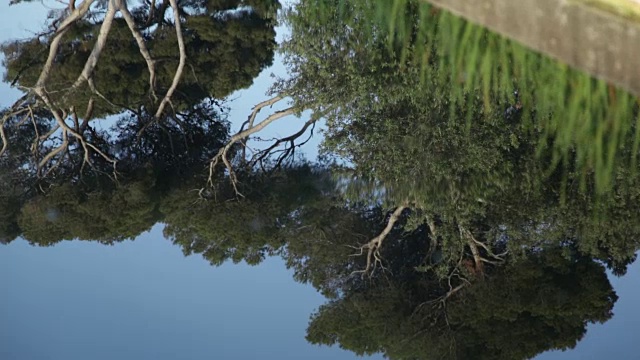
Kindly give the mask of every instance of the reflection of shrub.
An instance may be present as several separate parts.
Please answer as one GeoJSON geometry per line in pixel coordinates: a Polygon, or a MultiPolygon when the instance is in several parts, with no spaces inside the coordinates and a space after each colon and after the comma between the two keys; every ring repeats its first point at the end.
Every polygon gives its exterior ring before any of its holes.
{"type": "MultiPolygon", "coordinates": [[[[444,303],[433,299],[435,289],[446,291],[443,284],[426,275],[401,278],[389,273],[383,280],[366,282],[366,286],[347,291],[339,298],[324,305],[313,315],[307,331],[307,340],[316,344],[332,345],[337,344],[360,355],[381,352],[391,359],[527,359],[547,350],[573,348],[584,335],[588,323],[604,322],[610,319],[617,297],[608,280],[604,268],[588,258],[566,259],[554,248],[494,270],[487,280],[462,289],[444,303]]],[[[388,259],[392,262],[403,262],[403,259],[388,259]]]]}
{"type": "Polygon", "coordinates": [[[126,239],[133,239],[141,233],[151,228],[158,220],[157,205],[146,184],[136,182],[109,192],[84,194],[72,185],[65,185],[55,188],[47,195],[32,199],[22,207],[18,222],[24,238],[34,244],[46,246],[54,244],[59,241],[76,239],[85,240],[93,240],[108,244],[126,239]]]}

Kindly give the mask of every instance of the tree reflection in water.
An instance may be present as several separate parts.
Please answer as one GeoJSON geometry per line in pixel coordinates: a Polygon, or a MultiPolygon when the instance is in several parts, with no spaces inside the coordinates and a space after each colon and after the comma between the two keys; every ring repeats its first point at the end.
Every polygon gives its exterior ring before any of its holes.
{"type": "Polygon", "coordinates": [[[584,335],[588,323],[608,321],[617,298],[604,269],[623,275],[640,247],[638,166],[637,98],[425,4],[408,1],[404,7],[393,10],[394,28],[379,19],[380,3],[370,0],[349,1],[303,0],[281,14],[292,35],[280,45],[291,77],[274,82],[274,99],[258,104],[237,133],[231,135],[224,98],[235,90],[249,86],[260,71],[273,61],[277,4],[267,1],[164,1],[153,6],[109,1],[106,10],[85,0],[52,22],[50,32],[31,39],[4,44],[6,80],[21,87],[25,95],[3,113],[0,167],[0,240],[7,243],[20,237],[34,245],[50,246],[64,240],[97,241],[107,245],[136,237],[157,223],[164,223],[164,235],[188,254],[199,253],[214,266],[230,261],[258,264],[268,256],[282,256],[297,281],[311,284],[329,299],[312,317],[306,336],[311,343],[341,346],[358,354],[382,353],[393,359],[525,359],[550,349],[573,348],[584,335]],[[312,116],[296,130],[259,150],[249,141],[274,122],[309,109],[312,116]],[[295,155],[309,130],[321,119],[326,121],[321,160],[308,161],[295,155]],[[259,118],[259,112],[280,101],[290,101],[290,108],[259,118]],[[111,114],[119,117],[110,131],[99,131],[95,123],[111,114]]]}

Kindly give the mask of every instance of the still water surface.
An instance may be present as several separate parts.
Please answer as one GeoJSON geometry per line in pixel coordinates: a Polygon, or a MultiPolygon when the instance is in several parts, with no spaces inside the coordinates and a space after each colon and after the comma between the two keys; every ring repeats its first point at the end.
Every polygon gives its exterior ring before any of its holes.
{"type": "MultiPolygon", "coordinates": [[[[174,24],[171,0],[151,11],[137,2],[95,4],[63,34],[55,21],[46,35],[7,30],[4,44],[3,145],[0,167],[0,359],[352,359],[361,357],[401,359],[598,359],[606,357],[633,359],[638,350],[640,269],[634,257],[640,247],[639,108],[638,95],[559,62],[424,2],[334,1],[300,0],[286,13],[274,1],[178,1],[182,31],[174,24]],[[276,96],[252,122],[245,122],[253,106],[267,99],[267,90],[276,96]],[[48,49],[60,33],[61,44],[47,73],[48,49]],[[249,147],[233,141],[249,128],[249,147]],[[110,33],[105,47],[96,52],[101,33],[110,33]],[[133,30],[126,23],[127,10],[132,12],[133,30]],[[87,60],[94,55],[99,59],[94,69],[87,60]]],[[[0,20],[27,24],[45,13],[38,3],[10,7],[2,4],[0,20]]],[[[62,21],[71,18],[62,10],[50,14],[62,21]]]]}

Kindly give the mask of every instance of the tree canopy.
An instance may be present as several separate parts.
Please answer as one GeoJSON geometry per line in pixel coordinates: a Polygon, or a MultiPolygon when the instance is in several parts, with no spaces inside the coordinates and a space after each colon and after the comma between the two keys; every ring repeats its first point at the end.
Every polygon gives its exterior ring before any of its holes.
{"type": "MultiPolygon", "coordinates": [[[[447,288],[427,275],[414,274],[408,278],[399,277],[394,273],[357,289],[346,291],[343,296],[324,305],[313,315],[307,333],[307,339],[313,343],[329,345],[335,344],[361,355],[381,352],[391,359],[528,359],[546,350],[573,348],[584,335],[587,323],[604,322],[611,318],[613,305],[617,299],[602,267],[588,258],[566,259],[555,249],[529,255],[526,260],[498,268],[483,282],[477,283],[447,299],[441,299],[447,288]]],[[[407,262],[403,257],[396,261],[407,262]]]]}
{"type": "MultiPolygon", "coordinates": [[[[236,90],[248,87],[262,70],[271,65],[275,48],[275,13],[278,7],[278,2],[247,2],[238,0],[222,2],[210,1],[181,1],[179,9],[186,52],[186,72],[175,91],[172,103],[177,110],[185,110],[207,98],[222,99],[236,90]]],[[[140,53],[139,45],[132,35],[125,18],[115,18],[99,60],[92,75],[93,85],[100,94],[97,98],[87,84],[77,88],[71,95],[62,91],[73,86],[92,52],[105,20],[97,16],[76,21],[60,40],[60,47],[54,61],[47,87],[53,101],[65,108],[72,106],[78,109],[85,109],[91,97],[95,102],[92,116],[99,118],[108,115],[118,114],[128,109],[144,108],[153,112],[153,95],[149,90],[150,75],[146,60],[140,53]]],[[[152,8],[144,4],[129,7],[135,26],[140,33],[155,64],[154,90],[161,93],[170,87],[179,59],[175,27],[168,15],[169,1],[152,8]]],[[[55,33],[3,44],[5,80],[24,89],[34,88],[48,55],[48,50],[54,38],[55,33]]]]}
{"type": "Polygon", "coordinates": [[[248,87],[263,69],[271,65],[276,45],[275,36],[276,14],[280,4],[276,1],[184,1],[168,0],[158,3],[86,0],[77,5],[71,0],[68,8],[53,11],[47,30],[29,39],[5,42],[2,46],[6,71],[4,79],[25,94],[2,112],[2,155],[13,146],[21,147],[12,132],[24,132],[21,128],[33,126],[46,130],[33,132],[33,156],[29,163],[40,178],[67,177],[91,170],[101,172],[111,168],[114,178],[121,169],[117,166],[126,154],[121,150],[128,147],[139,147],[144,131],[155,131],[155,136],[146,137],[152,142],[159,141],[158,132],[175,132],[164,138],[169,144],[152,146],[176,146],[171,140],[177,130],[184,132],[183,139],[190,135],[193,127],[207,130],[198,136],[211,136],[213,143],[226,137],[229,130],[226,126],[201,127],[193,122],[200,121],[224,122],[224,100],[234,91],[248,87]],[[109,116],[119,116],[118,125],[102,132],[100,124],[109,116]]]}

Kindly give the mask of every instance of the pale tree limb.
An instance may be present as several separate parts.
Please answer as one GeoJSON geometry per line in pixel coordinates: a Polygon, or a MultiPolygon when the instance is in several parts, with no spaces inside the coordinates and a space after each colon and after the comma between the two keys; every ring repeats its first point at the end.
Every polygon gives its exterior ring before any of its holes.
{"type": "Polygon", "coordinates": [[[482,242],[477,240],[469,230],[464,228],[462,225],[459,225],[459,229],[462,236],[467,239],[467,243],[471,250],[475,265],[476,271],[482,276],[484,276],[484,264],[482,263],[487,263],[495,265],[504,262],[503,256],[507,254],[507,252],[497,255],[485,244],[482,242]],[[493,260],[488,259],[482,256],[478,247],[484,249],[488,256],[492,258],[493,260]]]}
{"type": "Polygon", "coordinates": [[[260,111],[264,108],[268,106],[272,106],[284,98],[281,94],[264,101],[257,104],[252,108],[252,111],[247,120],[242,125],[239,132],[243,131],[247,124],[249,129],[253,127],[255,119],[260,111]]]}
{"type": "MultiPolygon", "coordinates": [[[[16,128],[18,128],[31,118],[33,122],[34,117],[30,104],[24,107],[26,95],[15,102],[11,108],[4,113],[0,122],[0,138],[2,141],[2,147],[0,150],[0,157],[2,157],[7,150],[9,146],[9,140],[6,134],[5,128],[7,121],[10,118],[26,113],[20,121],[13,126],[16,128]]],[[[37,136],[37,127],[35,130],[37,136]]]]}
{"type": "MultiPolygon", "coordinates": [[[[157,97],[155,93],[156,74],[155,71],[155,61],[151,56],[147,47],[146,48],[146,43],[142,35],[138,30],[134,19],[127,7],[126,3],[122,0],[116,0],[116,4],[136,41],[140,52],[146,62],[149,73],[150,73],[149,80],[150,93],[154,100],[157,101],[157,97]]],[[[152,13],[155,5],[155,0],[154,1],[150,8],[150,14],[152,13]]]]}
{"type": "Polygon", "coordinates": [[[115,104],[112,102],[101,93],[96,87],[94,82],[92,78],[89,78],[87,81],[90,89],[92,93],[96,95],[103,100],[108,104],[114,108],[121,108],[125,106],[119,106],[115,104]]]}
{"type": "Polygon", "coordinates": [[[64,19],[58,28],[49,47],[49,54],[38,79],[35,86],[36,93],[38,89],[42,89],[50,74],[54,59],[57,54],[61,39],[69,29],[71,25],[84,16],[89,10],[91,6],[96,0],[84,0],[81,4],[72,11],[67,18],[64,19]]]}
{"type": "MultiPolygon", "coordinates": [[[[52,128],[50,131],[45,134],[39,136],[36,138],[40,141],[43,141],[47,139],[60,129],[60,127],[61,126],[57,125],[53,127],[52,128]]],[[[34,121],[34,127],[36,127],[36,132],[37,130],[37,126],[34,121]]]]}
{"type": "Polygon", "coordinates": [[[458,226],[460,234],[462,238],[467,240],[467,244],[471,251],[475,266],[474,270],[477,274],[484,275],[484,265],[482,261],[482,258],[478,249],[477,244],[473,241],[473,237],[471,233],[460,224],[458,226]]]}
{"type": "MultiPolygon", "coordinates": [[[[85,0],[77,7],[70,5],[71,12],[61,23],[56,31],[50,44],[48,56],[38,78],[37,82],[32,90],[44,103],[56,120],[57,126],[47,133],[45,137],[37,135],[33,145],[33,150],[36,151],[40,141],[45,140],[56,132],[61,127],[63,140],[62,144],[47,154],[38,164],[38,174],[43,166],[60,153],[68,148],[69,144],[68,135],[70,130],[81,142],[85,142],[82,136],[70,129],[64,121],[63,117],[60,113],[53,105],[49,97],[45,88],[46,82],[50,75],[54,60],[57,54],[62,38],[70,28],[72,24],[82,18],[90,9],[95,0],[85,0]]],[[[61,163],[59,161],[47,171],[47,175],[61,163]]],[[[37,132],[37,126],[32,114],[32,120],[37,132]]],[[[110,9],[112,4],[110,1],[110,9]]]]}
{"type": "MultiPolygon", "coordinates": [[[[9,118],[16,116],[22,113],[27,111],[29,109],[22,108],[24,109],[15,110],[15,104],[11,111],[7,110],[8,111],[4,114],[0,123],[0,140],[2,140],[2,147],[0,150],[0,157],[5,153],[8,148],[9,143],[6,135],[5,128],[6,123],[9,118]]],[[[19,122],[24,123],[24,119],[19,122]]]]}
{"type": "MultiPolygon", "coordinates": [[[[72,24],[76,22],[86,14],[95,0],[84,0],[80,5],[73,10],[69,16],[63,20],[52,39],[49,50],[48,57],[33,90],[37,96],[41,99],[54,117],[57,125],[54,129],[47,134],[45,138],[38,136],[34,144],[37,148],[39,140],[44,140],[55,133],[59,127],[62,131],[63,141],[61,145],[46,155],[39,163],[38,168],[40,169],[55,156],[64,150],[68,149],[69,143],[68,136],[70,134],[79,141],[85,152],[84,161],[89,161],[89,148],[92,148],[106,160],[114,164],[114,173],[116,162],[94,146],[86,141],[80,132],[75,131],[65,123],[66,114],[58,110],[52,102],[45,88],[46,82],[49,76],[62,38],[72,24]]],[[[109,0],[107,12],[99,33],[98,39],[90,56],[86,63],[80,76],[72,88],[79,86],[85,80],[90,81],[92,73],[104,46],[114,18],[117,11],[114,0],[109,0]]],[[[90,113],[93,106],[92,102],[90,101],[87,112],[90,113]]],[[[60,163],[59,162],[47,172],[47,174],[60,163]]],[[[73,110],[74,120],[77,124],[77,119],[73,110]]]]}
{"type": "Polygon", "coordinates": [[[83,133],[90,119],[92,118],[94,109],[94,105],[95,101],[93,97],[91,97],[88,102],[84,117],[83,118],[83,122],[79,130],[80,133],[83,133]]]}
{"type": "Polygon", "coordinates": [[[149,7],[149,14],[146,21],[145,25],[149,25],[150,24],[155,12],[155,8],[156,0],[151,0],[151,3],[149,7]]]}
{"type": "Polygon", "coordinates": [[[467,286],[471,285],[470,281],[464,277],[460,276],[460,267],[464,259],[464,244],[460,250],[460,254],[456,265],[453,269],[449,274],[447,278],[448,290],[445,294],[433,300],[426,301],[418,305],[414,310],[411,317],[415,316],[425,305],[439,306],[446,309],[446,303],[448,299],[467,286]],[[455,276],[463,282],[454,287],[452,284],[452,280],[454,276],[455,276]]]}
{"type": "MultiPolygon", "coordinates": [[[[63,130],[63,138],[70,134],[75,137],[84,149],[83,166],[85,162],[91,165],[89,149],[92,149],[104,159],[108,162],[112,163],[114,178],[117,178],[117,173],[116,168],[117,160],[113,159],[95,146],[86,140],[82,134],[75,131],[66,123],[64,119],[65,116],[61,115],[59,111],[55,110],[49,96],[43,88],[36,88],[37,95],[42,99],[45,104],[50,110],[55,119],[57,124],[63,130]]],[[[71,109],[72,116],[76,116],[74,108],[71,109]]],[[[68,147],[69,142],[64,141],[65,149],[68,147]]],[[[39,167],[42,167],[42,161],[39,167]]]]}
{"type": "Polygon", "coordinates": [[[469,285],[469,282],[467,281],[465,282],[463,282],[454,288],[451,288],[451,291],[450,289],[441,300],[441,301],[445,302],[452,296],[462,289],[469,285]]]}
{"type": "MultiPolygon", "coordinates": [[[[508,254],[508,250],[500,254],[496,254],[485,244],[480,241],[476,240],[470,232],[469,231],[469,235],[474,242],[475,243],[484,249],[488,255],[499,262],[503,262],[505,260],[504,256],[508,254]]],[[[487,260],[486,260],[487,263],[489,261],[487,260]]],[[[482,260],[485,261],[484,259],[482,260]]]]}
{"type": "Polygon", "coordinates": [[[6,117],[5,116],[0,124],[0,139],[2,142],[2,147],[0,150],[0,158],[5,153],[8,147],[8,140],[4,129],[6,121],[6,117]]]}
{"type": "Polygon", "coordinates": [[[399,220],[402,213],[409,205],[408,201],[405,201],[402,205],[398,206],[390,216],[385,227],[380,234],[372,239],[367,243],[361,246],[360,247],[360,254],[355,254],[352,256],[358,256],[363,254],[365,249],[367,250],[366,261],[366,265],[364,269],[355,271],[351,274],[361,273],[363,277],[366,273],[372,275],[374,270],[378,265],[384,269],[382,265],[382,258],[380,252],[381,247],[384,240],[391,231],[398,220],[399,220]]]}
{"type": "MultiPolygon", "coordinates": [[[[69,144],[68,136],[67,132],[63,130],[62,134],[63,138],[63,142],[57,147],[51,151],[39,162],[38,167],[38,173],[40,173],[41,169],[52,159],[58,154],[63,151],[67,149],[69,144]]],[[[60,162],[59,160],[55,165],[50,168],[45,175],[45,176],[49,174],[53,169],[57,167],[60,162]]]]}
{"type": "Polygon", "coordinates": [[[237,195],[241,195],[237,188],[237,179],[235,175],[235,172],[228,158],[228,153],[235,144],[244,140],[250,136],[260,131],[275,121],[282,118],[296,113],[297,110],[294,106],[286,109],[278,111],[272,114],[258,124],[245,130],[240,131],[231,137],[225,146],[221,148],[214,158],[210,161],[208,183],[212,185],[213,183],[213,176],[216,166],[222,161],[229,172],[231,181],[237,195]]]}
{"type": "MultiPolygon", "coordinates": [[[[247,120],[242,124],[239,132],[242,132],[247,124],[249,129],[254,126],[255,119],[258,114],[263,108],[268,106],[272,106],[283,99],[283,96],[279,95],[274,97],[257,104],[252,109],[252,111],[247,120]]],[[[246,142],[247,138],[242,140],[243,150],[243,159],[246,158],[246,142]]]]}
{"type": "Polygon", "coordinates": [[[92,75],[101,53],[105,46],[110,32],[117,9],[115,2],[117,0],[109,0],[108,8],[99,31],[98,37],[81,73],[76,81],[69,90],[73,90],[79,87],[84,82],[88,80],[92,75]]]}
{"type": "MultiPolygon", "coordinates": [[[[464,232],[468,239],[469,239],[475,244],[479,246],[484,249],[488,256],[499,262],[501,262],[505,261],[504,256],[508,254],[508,250],[500,254],[495,254],[487,245],[480,241],[476,239],[472,233],[469,230],[462,228],[463,233],[464,232]]],[[[488,262],[490,262],[486,259],[483,258],[483,261],[488,262]]]]}
{"type": "MultiPolygon", "coordinates": [[[[27,114],[23,116],[23,118],[14,126],[17,128],[25,124],[30,118],[29,114],[27,114]]],[[[28,109],[22,109],[25,111],[29,110],[29,112],[31,112],[31,108],[29,105],[28,109]]]]}
{"type": "MultiPolygon", "coordinates": [[[[466,245],[468,245],[471,251],[475,266],[473,271],[476,275],[480,275],[480,280],[484,279],[484,263],[489,263],[494,265],[498,265],[505,260],[501,256],[507,255],[505,253],[498,255],[494,254],[487,245],[477,240],[470,231],[458,223],[458,227],[461,237],[466,240],[466,245]],[[496,261],[489,260],[482,256],[479,247],[485,250],[489,256],[493,257],[496,261]]],[[[413,312],[412,316],[416,314],[424,305],[431,304],[438,304],[444,308],[448,299],[466,287],[471,285],[471,280],[461,276],[459,271],[464,261],[464,255],[465,245],[462,245],[460,256],[457,263],[447,278],[447,281],[449,289],[446,294],[434,300],[425,302],[419,305],[413,312]],[[454,287],[452,281],[454,276],[462,281],[454,287]]],[[[435,228],[435,223],[428,217],[427,222],[433,234],[435,228]]]]}
{"type": "Polygon", "coordinates": [[[31,148],[33,155],[37,155],[38,150],[39,146],[41,140],[47,139],[56,132],[59,127],[57,125],[50,130],[44,138],[40,135],[35,118],[31,105],[28,105],[28,110],[29,114],[27,115],[31,120],[34,129],[35,137],[31,148]]]}
{"type": "Polygon", "coordinates": [[[180,19],[180,13],[176,0],[169,0],[173,11],[177,38],[179,50],[179,63],[174,76],[172,84],[159,105],[154,118],[159,119],[162,115],[167,104],[170,103],[172,96],[180,82],[186,61],[186,50],[182,33],[180,19]]]}

